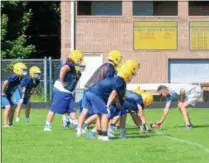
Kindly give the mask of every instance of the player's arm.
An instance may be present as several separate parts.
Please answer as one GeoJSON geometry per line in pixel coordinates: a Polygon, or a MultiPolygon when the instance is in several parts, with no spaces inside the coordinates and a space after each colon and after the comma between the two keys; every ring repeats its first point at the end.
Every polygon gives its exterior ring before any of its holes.
{"type": "Polygon", "coordinates": [[[137,104],[138,110],[138,115],[141,119],[143,125],[146,124],[146,119],[144,113],[144,111],[141,105],[137,104]]]}
{"type": "Polygon", "coordinates": [[[22,90],[22,97],[20,98],[24,99],[26,91],[26,87],[23,87],[22,90]]]}
{"type": "Polygon", "coordinates": [[[9,81],[7,80],[5,80],[2,86],[2,95],[5,94],[6,89],[9,83],[9,81]]]}
{"type": "Polygon", "coordinates": [[[109,108],[109,107],[118,96],[117,92],[114,90],[113,90],[110,95],[107,102],[106,107],[109,108]]]}
{"type": "Polygon", "coordinates": [[[165,107],[163,113],[159,122],[157,123],[162,124],[166,118],[168,114],[171,103],[172,102],[168,102],[165,107]]]}
{"type": "Polygon", "coordinates": [[[64,82],[65,76],[68,71],[70,71],[70,67],[67,65],[65,65],[61,68],[60,73],[60,81],[64,87],[64,82]]]}

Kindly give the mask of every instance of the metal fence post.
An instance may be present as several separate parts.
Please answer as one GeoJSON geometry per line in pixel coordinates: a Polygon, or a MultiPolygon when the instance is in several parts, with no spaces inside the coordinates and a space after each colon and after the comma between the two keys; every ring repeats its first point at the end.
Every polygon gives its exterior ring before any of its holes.
{"type": "Polygon", "coordinates": [[[47,102],[47,59],[48,58],[44,57],[44,101],[47,102]]]}
{"type": "Polygon", "coordinates": [[[49,64],[49,99],[51,102],[51,96],[52,98],[51,94],[52,96],[52,87],[53,83],[52,74],[52,58],[50,57],[48,58],[49,64]]]}

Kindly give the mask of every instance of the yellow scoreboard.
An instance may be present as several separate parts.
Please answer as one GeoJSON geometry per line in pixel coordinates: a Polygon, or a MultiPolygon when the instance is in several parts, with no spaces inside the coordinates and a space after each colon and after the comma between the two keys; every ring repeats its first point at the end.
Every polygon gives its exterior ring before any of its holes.
{"type": "Polygon", "coordinates": [[[177,40],[177,32],[178,34],[177,27],[177,22],[164,22],[143,22],[139,21],[141,22],[134,22],[134,50],[176,50],[177,48],[178,41],[177,40]]]}
{"type": "Polygon", "coordinates": [[[190,33],[189,31],[190,35],[189,33],[190,39],[190,49],[193,50],[209,50],[209,22],[205,22],[201,21],[203,22],[190,22],[189,27],[190,33]]]}

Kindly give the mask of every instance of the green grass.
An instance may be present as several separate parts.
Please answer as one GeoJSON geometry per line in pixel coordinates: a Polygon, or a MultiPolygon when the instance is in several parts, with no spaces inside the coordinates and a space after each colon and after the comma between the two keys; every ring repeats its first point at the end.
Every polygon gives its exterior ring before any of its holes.
{"type": "MultiPolygon", "coordinates": [[[[5,163],[209,163],[209,153],[204,150],[196,144],[204,145],[204,149],[209,149],[209,109],[194,109],[190,110],[192,121],[197,127],[191,130],[185,130],[183,127],[183,120],[178,110],[171,110],[165,122],[164,127],[158,134],[152,133],[143,134],[138,132],[129,117],[127,124],[127,139],[122,140],[116,139],[110,142],[103,142],[96,140],[87,140],[85,137],[77,138],[74,131],[65,129],[62,128],[61,120],[61,116],[57,115],[53,123],[53,130],[51,133],[43,131],[43,126],[47,112],[47,110],[37,110],[33,109],[31,113],[31,121],[29,125],[25,124],[23,113],[20,122],[15,124],[14,128],[10,128],[2,129],[2,162],[5,163]],[[169,135],[169,137],[163,136],[162,133],[169,135]],[[185,142],[181,142],[180,138],[187,141],[185,142]]],[[[151,122],[159,120],[162,110],[147,110],[146,112],[149,122],[151,122]]]]}

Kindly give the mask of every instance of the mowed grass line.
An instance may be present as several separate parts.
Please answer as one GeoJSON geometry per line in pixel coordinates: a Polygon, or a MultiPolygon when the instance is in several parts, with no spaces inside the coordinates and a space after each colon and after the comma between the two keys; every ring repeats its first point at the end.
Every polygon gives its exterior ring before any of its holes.
{"type": "MultiPolygon", "coordinates": [[[[61,118],[60,114],[56,116],[53,122],[53,132],[43,132],[43,127],[47,112],[47,110],[37,110],[33,109],[31,113],[31,120],[30,124],[25,124],[24,119],[24,114],[22,114],[21,120],[19,123],[15,123],[15,127],[13,128],[2,129],[2,163],[70,163],[84,163],[82,162],[91,163],[160,163],[209,163],[209,154],[197,146],[171,140],[166,138],[159,134],[151,133],[139,133],[135,128],[130,118],[128,118],[127,125],[127,139],[122,140],[116,139],[110,142],[103,142],[96,140],[88,140],[84,137],[78,139],[75,135],[75,131],[62,128],[61,118]]],[[[190,109],[192,121],[198,127],[191,130],[185,130],[183,127],[183,121],[179,112],[176,108],[175,110],[171,110],[165,123],[163,129],[159,131],[167,135],[203,145],[205,148],[209,148],[209,109],[190,109]]],[[[158,121],[163,110],[146,110],[146,114],[149,122],[158,121]]],[[[118,136],[119,132],[118,130],[115,136],[118,136]]]]}

